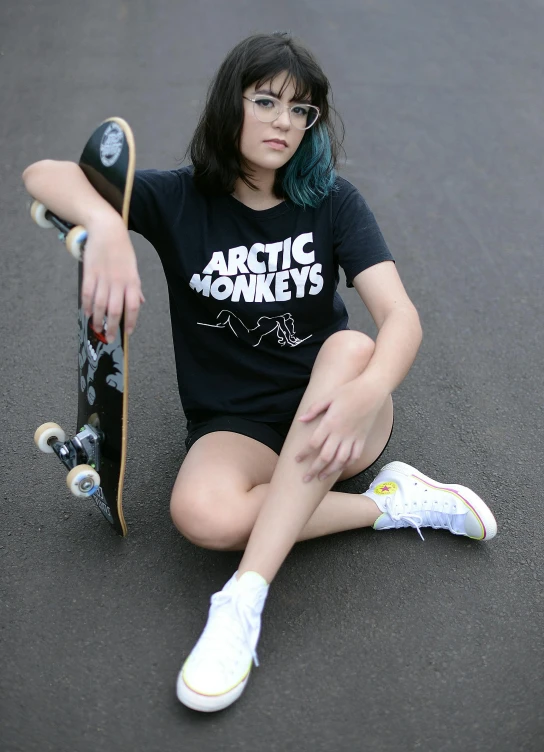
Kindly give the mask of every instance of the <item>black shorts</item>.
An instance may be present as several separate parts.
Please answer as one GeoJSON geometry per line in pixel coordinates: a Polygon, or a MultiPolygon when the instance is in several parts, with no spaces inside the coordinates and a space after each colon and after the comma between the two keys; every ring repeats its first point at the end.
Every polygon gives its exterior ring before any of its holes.
{"type": "Polygon", "coordinates": [[[286,437],[291,426],[292,420],[281,422],[264,422],[252,420],[239,416],[218,415],[201,420],[187,420],[187,427],[188,434],[185,443],[187,453],[198,439],[207,434],[217,431],[229,431],[250,437],[266,445],[279,455],[286,437]]]}
{"type": "MultiPolygon", "coordinates": [[[[185,443],[187,453],[195,442],[204,435],[217,431],[229,431],[250,437],[262,443],[279,455],[293,420],[282,422],[261,422],[238,416],[217,415],[203,420],[187,420],[187,427],[188,433],[185,443]]],[[[375,462],[379,460],[387,448],[392,436],[394,424],[394,420],[391,433],[384,448],[375,462]]]]}

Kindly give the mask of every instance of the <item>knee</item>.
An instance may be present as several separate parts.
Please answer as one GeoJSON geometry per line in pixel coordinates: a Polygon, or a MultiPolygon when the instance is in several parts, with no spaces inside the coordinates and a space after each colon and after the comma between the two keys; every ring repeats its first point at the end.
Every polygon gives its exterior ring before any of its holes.
{"type": "Polygon", "coordinates": [[[374,341],[367,335],[361,332],[350,330],[343,330],[335,333],[328,337],[322,346],[319,355],[321,357],[326,357],[338,362],[338,359],[346,360],[362,367],[365,368],[374,353],[375,347],[374,341]]]}
{"type": "Polygon", "coordinates": [[[231,550],[243,547],[245,535],[241,525],[240,515],[236,513],[223,492],[212,493],[204,488],[194,488],[187,491],[182,491],[172,494],[170,505],[171,518],[179,532],[187,539],[194,544],[201,547],[214,550],[231,550]]]}

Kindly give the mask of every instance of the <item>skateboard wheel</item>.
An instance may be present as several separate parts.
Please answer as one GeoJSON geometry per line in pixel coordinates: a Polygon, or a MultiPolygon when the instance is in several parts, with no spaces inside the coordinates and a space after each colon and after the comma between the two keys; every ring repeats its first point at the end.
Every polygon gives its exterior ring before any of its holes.
{"type": "Polygon", "coordinates": [[[41,202],[35,200],[32,205],[30,211],[32,218],[37,225],[45,229],[48,229],[54,227],[53,223],[47,220],[45,216],[47,209],[41,202]]]}
{"type": "Polygon", "coordinates": [[[84,227],[78,225],[72,228],[68,233],[65,240],[66,247],[71,254],[76,260],[81,261],[82,259],[82,253],[87,237],[87,232],[84,227]]]}
{"type": "Polygon", "coordinates": [[[35,432],[34,441],[40,450],[45,453],[53,453],[54,451],[50,443],[57,441],[64,443],[66,439],[65,433],[59,425],[53,422],[43,423],[35,432]]]}
{"type": "Polygon", "coordinates": [[[90,465],[78,465],[69,472],[67,478],[67,484],[72,494],[78,497],[87,497],[96,492],[100,485],[100,476],[90,465]]]}

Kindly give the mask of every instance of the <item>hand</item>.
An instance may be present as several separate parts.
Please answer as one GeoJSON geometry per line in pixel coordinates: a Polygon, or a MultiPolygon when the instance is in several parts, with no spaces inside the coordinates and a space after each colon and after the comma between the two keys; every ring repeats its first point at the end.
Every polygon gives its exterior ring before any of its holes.
{"type": "Polygon", "coordinates": [[[310,455],[319,452],[304,478],[304,482],[308,482],[316,476],[322,481],[332,474],[340,472],[348,465],[361,457],[367,436],[385,400],[370,384],[367,390],[359,377],[356,384],[349,382],[336,390],[334,396],[315,403],[298,419],[308,423],[322,416],[312,435],[308,444],[295,458],[299,463],[310,455]]]}
{"type": "Polygon", "coordinates": [[[140,306],[145,300],[142,294],[135,253],[127,230],[122,222],[112,221],[108,218],[87,228],[88,234],[83,261],[82,307],[86,316],[93,316],[92,325],[96,332],[102,332],[104,320],[107,316],[107,339],[109,343],[114,341],[122,314],[125,313],[125,330],[129,335],[134,331],[140,306]]]}

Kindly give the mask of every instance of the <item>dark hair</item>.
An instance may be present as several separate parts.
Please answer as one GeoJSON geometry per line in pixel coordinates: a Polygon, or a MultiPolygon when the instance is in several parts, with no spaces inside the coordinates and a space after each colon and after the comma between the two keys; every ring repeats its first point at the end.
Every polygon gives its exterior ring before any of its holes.
{"type": "Polygon", "coordinates": [[[227,56],[209,87],[205,107],[186,153],[194,167],[194,178],[197,188],[206,195],[220,195],[233,193],[236,180],[240,178],[250,187],[255,188],[239,149],[244,113],[242,92],[253,83],[259,86],[283,72],[288,74],[284,87],[291,80],[295,88],[294,100],[308,99],[321,110],[318,123],[306,132],[294,156],[281,168],[276,171],[274,193],[279,198],[287,197],[300,206],[317,206],[331,190],[335,181],[335,169],[340,142],[331,123],[331,115],[334,111],[328,100],[330,84],[313,55],[298,41],[285,32],[276,32],[271,34],[256,34],[240,42],[227,56]]]}

